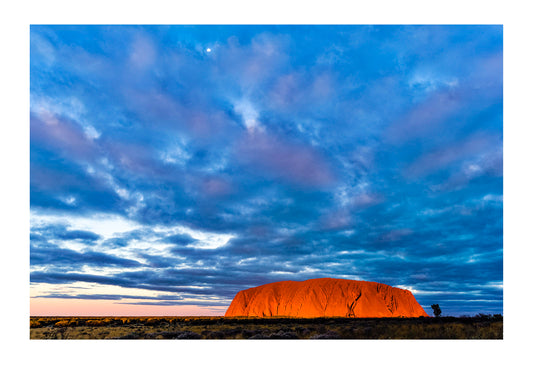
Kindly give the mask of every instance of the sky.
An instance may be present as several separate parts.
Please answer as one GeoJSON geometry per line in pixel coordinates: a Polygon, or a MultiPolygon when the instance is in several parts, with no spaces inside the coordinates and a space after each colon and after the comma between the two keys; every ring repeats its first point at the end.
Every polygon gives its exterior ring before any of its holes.
{"type": "Polygon", "coordinates": [[[464,26],[344,25],[255,26],[59,26],[31,25],[30,36],[30,315],[223,315],[235,294],[242,289],[277,281],[326,277],[374,281],[410,290],[429,315],[433,304],[438,303],[444,316],[503,313],[503,29],[501,25],[464,26]]]}

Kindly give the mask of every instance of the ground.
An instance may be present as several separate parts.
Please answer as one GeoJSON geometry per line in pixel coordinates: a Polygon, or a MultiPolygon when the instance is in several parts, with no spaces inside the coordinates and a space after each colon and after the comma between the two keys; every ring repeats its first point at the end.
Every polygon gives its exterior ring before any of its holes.
{"type": "Polygon", "coordinates": [[[30,317],[30,339],[503,339],[503,317],[499,315],[478,315],[474,317],[410,318],[236,318],[212,317],[30,317]]]}

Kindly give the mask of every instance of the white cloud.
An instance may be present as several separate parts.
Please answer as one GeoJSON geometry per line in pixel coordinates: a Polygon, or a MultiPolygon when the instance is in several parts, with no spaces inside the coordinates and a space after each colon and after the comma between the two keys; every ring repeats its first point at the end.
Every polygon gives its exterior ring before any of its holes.
{"type": "Polygon", "coordinates": [[[196,242],[186,246],[190,248],[207,249],[217,249],[227,244],[236,235],[230,234],[214,233],[195,230],[184,226],[156,226],[151,230],[165,236],[169,236],[181,234],[185,234],[196,240],[196,242]]]}
{"type": "Polygon", "coordinates": [[[264,130],[258,119],[260,117],[258,112],[252,104],[246,99],[243,99],[238,101],[234,104],[234,108],[236,112],[240,114],[248,131],[264,130]]]}
{"type": "MultiPolygon", "coordinates": [[[[32,211],[30,218],[31,227],[41,227],[56,224],[66,225],[68,229],[87,231],[92,232],[99,235],[105,239],[119,236],[123,233],[127,233],[137,229],[150,230],[153,232],[153,237],[148,236],[144,241],[134,242],[131,246],[143,249],[148,249],[164,251],[170,244],[161,242],[161,239],[168,236],[179,234],[185,234],[197,241],[187,247],[202,249],[216,249],[227,244],[236,235],[201,231],[183,226],[158,226],[151,228],[143,225],[135,221],[119,215],[99,214],[94,214],[90,216],[56,215],[58,214],[44,214],[37,211],[32,211]]],[[[73,244],[71,246],[76,250],[81,249],[73,244]]]]}
{"type": "Polygon", "coordinates": [[[84,131],[85,135],[88,139],[93,140],[97,139],[101,136],[101,132],[97,131],[92,125],[88,125],[84,127],[84,131]]]}
{"type": "Polygon", "coordinates": [[[397,285],[394,287],[410,291],[411,293],[415,294],[419,293],[419,291],[415,289],[411,286],[401,285],[397,285]]]}
{"type": "Polygon", "coordinates": [[[35,113],[46,122],[58,123],[56,117],[64,117],[73,120],[82,127],[85,137],[89,140],[96,140],[101,136],[101,132],[92,125],[87,122],[86,116],[87,112],[83,103],[76,97],[55,98],[43,96],[31,95],[30,110],[35,113]]]}
{"type": "MultiPolygon", "coordinates": [[[[52,294],[69,294],[74,295],[79,294],[102,295],[112,295],[139,296],[152,297],[156,300],[158,295],[169,295],[169,292],[161,291],[148,290],[137,288],[129,288],[116,285],[106,285],[97,283],[79,282],[74,283],[54,284],[54,285],[43,283],[32,283],[30,287],[30,296],[44,296],[52,294]]],[[[113,274],[111,270],[109,274],[113,274]]]]}
{"type": "Polygon", "coordinates": [[[65,249],[72,250],[79,252],[80,252],[87,248],[87,246],[85,243],[74,240],[55,240],[55,245],[56,243],[58,247],[65,249]]]}
{"type": "Polygon", "coordinates": [[[296,272],[286,271],[282,271],[276,270],[274,271],[270,271],[269,274],[276,275],[285,275],[289,274],[293,275],[297,273],[296,272]]]}
{"type": "Polygon", "coordinates": [[[458,79],[454,77],[451,77],[443,75],[439,75],[435,73],[425,70],[420,69],[415,72],[408,80],[408,85],[412,88],[418,88],[426,92],[431,92],[444,87],[452,88],[458,86],[458,79]]]}
{"type": "Polygon", "coordinates": [[[189,235],[198,241],[187,246],[202,249],[216,249],[224,246],[235,236],[231,234],[223,234],[209,233],[197,231],[188,228],[180,227],[184,233],[189,235]]]}
{"type": "Polygon", "coordinates": [[[106,182],[115,192],[120,198],[126,200],[130,199],[131,194],[126,188],[122,187],[118,184],[113,176],[109,173],[104,171],[98,170],[98,171],[92,166],[88,166],[86,170],[89,174],[96,176],[106,182]]]}
{"type": "Polygon", "coordinates": [[[52,65],[56,60],[56,50],[54,46],[44,37],[37,33],[32,31],[30,34],[30,41],[31,51],[37,53],[47,65],[52,65]]]}
{"type": "Polygon", "coordinates": [[[171,144],[163,151],[159,155],[161,160],[166,163],[184,166],[191,157],[190,153],[187,150],[187,146],[184,140],[177,139],[171,144]]]}
{"type": "Polygon", "coordinates": [[[363,250],[345,250],[341,251],[337,254],[344,255],[352,255],[363,254],[366,252],[363,250]]]}
{"type": "Polygon", "coordinates": [[[247,258],[239,260],[237,263],[237,265],[241,265],[250,263],[255,261],[258,259],[255,257],[250,257],[252,258],[247,258]]]}
{"type": "MultiPolygon", "coordinates": [[[[96,177],[107,183],[108,186],[111,187],[120,198],[127,201],[134,201],[134,203],[127,211],[130,216],[132,216],[140,209],[145,208],[144,197],[141,193],[137,192],[133,192],[122,186],[118,184],[116,180],[113,175],[101,169],[96,170],[94,166],[89,165],[85,168],[87,173],[96,177]]],[[[102,166],[108,170],[112,170],[113,166],[109,162],[107,159],[102,159],[102,166]]]]}
{"type": "Polygon", "coordinates": [[[483,197],[482,200],[488,202],[503,202],[503,195],[498,195],[488,194],[483,197]]]}
{"type": "Polygon", "coordinates": [[[135,192],[133,196],[133,198],[135,201],[135,203],[127,209],[127,212],[130,217],[132,217],[140,210],[146,207],[146,203],[144,201],[144,197],[141,193],[137,192],[135,192]]]}
{"type": "Polygon", "coordinates": [[[63,196],[58,199],[60,200],[64,203],[71,206],[76,204],[77,198],[72,195],[68,195],[70,196],[63,196]]]}
{"type": "Polygon", "coordinates": [[[35,211],[31,211],[30,218],[31,227],[37,227],[55,224],[65,224],[71,229],[89,231],[98,234],[103,237],[108,238],[113,236],[118,233],[129,232],[140,227],[139,223],[118,215],[100,214],[95,214],[91,216],[75,216],[67,214],[60,215],[52,214],[45,214],[35,211]]]}

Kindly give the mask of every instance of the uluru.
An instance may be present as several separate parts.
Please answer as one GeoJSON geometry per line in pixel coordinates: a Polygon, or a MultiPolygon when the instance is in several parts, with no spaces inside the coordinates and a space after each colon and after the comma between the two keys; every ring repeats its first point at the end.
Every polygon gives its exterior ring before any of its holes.
{"type": "Polygon", "coordinates": [[[294,317],[303,318],[326,317],[363,317],[367,318],[388,317],[429,317],[409,290],[397,288],[382,283],[329,278],[319,278],[302,281],[284,281],[267,284],[243,290],[237,293],[226,312],[224,317],[294,317]]]}

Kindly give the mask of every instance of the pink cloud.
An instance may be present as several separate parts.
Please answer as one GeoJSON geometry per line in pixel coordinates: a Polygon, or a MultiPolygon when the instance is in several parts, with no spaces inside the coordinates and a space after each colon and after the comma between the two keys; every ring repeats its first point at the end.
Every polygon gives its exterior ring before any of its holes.
{"type": "Polygon", "coordinates": [[[435,191],[446,191],[458,189],[463,187],[473,180],[480,177],[485,176],[501,177],[503,174],[503,149],[501,148],[490,148],[476,156],[462,163],[460,169],[453,172],[447,180],[440,184],[432,186],[431,189],[435,191]]]}
{"type": "Polygon", "coordinates": [[[379,240],[384,242],[397,241],[401,240],[403,238],[412,234],[413,234],[413,229],[403,228],[401,229],[395,229],[387,232],[380,235],[379,240]]]}
{"type": "Polygon", "coordinates": [[[436,127],[457,112],[462,106],[460,98],[451,91],[446,90],[437,92],[428,98],[427,100],[416,106],[409,112],[403,116],[389,128],[386,137],[389,142],[396,143],[401,143],[411,139],[426,136],[441,128],[436,127]]]}
{"type": "Polygon", "coordinates": [[[221,178],[211,177],[212,178],[207,178],[202,181],[201,187],[203,192],[209,196],[214,197],[219,197],[228,195],[233,192],[233,188],[231,184],[227,181],[221,178]]]}
{"type": "Polygon", "coordinates": [[[272,105],[279,111],[281,109],[288,111],[292,111],[296,108],[312,107],[316,105],[324,105],[324,101],[329,100],[335,95],[335,88],[334,81],[331,75],[327,73],[318,74],[312,77],[308,77],[301,72],[293,72],[278,77],[271,89],[269,94],[272,105]]]}
{"type": "Polygon", "coordinates": [[[151,154],[151,150],[147,146],[138,144],[114,142],[114,143],[108,145],[107,150],[113,162],[118,164],[123,168],[131,172],[152,176],[158,174],[157,165],[151,154]]]}
{"type": "Polygon", "coordinates": [[[37,114],[33,114],[31,118],[31,125],[30,129],[32,142],[44,143],[63,151],[70,156],[76,157],[80,159],[88,159],[95,154],[95,145],[91,138],[88,138],[82,127],[76,124],[72,121],[61,118],[50,112],[43,110],[37,114]]]}
{"type": "Polygon", "coordinates": [[[384,196],[380,194],[364,192],[355,196],[350,203],[352,207],[357,208],[364,208],[379,204],[385,200],[384,196]]]}
{"type": "Polygon", "coordinates": [[[405,142],[409,140],[432,135],[438,136],[444,129],[448,120],[465,108],[472,108],[480,105],[485,106],[487,102],[497,101],[502,96],[503,58],[501,52],[491,55],[482,57],[474,61],[471,68],[471,74],[463,81],[459,81],[434,92],[425,100],[414,106],[412,110],[403,115],[389,127],[385,136],[386,140],[394,144],[405,142]]]}
{"type": "Polygon", "coordinates": [[[272,35],[268,33],[263,33],[253,38],[250,45],[240,45],[238,39],[234,37],[229,38],[226,45],[221,46],[217,52],[217,65],[221,68],[219,72],[224,73],[224,76],[229,75],[233,81],[239,83],[244,89],[251,89],[276,76],[280,69],[285,66],[288,61],[287,46],[287,41],[285,37],[272,35]]]}
{"type": "Polygon", "coordinates": [[[156,89],[152,89],[148,91],[138,89],[126,86],[122,90],[122,95],[124,100],[128,105],[130,110],[136,114],[154,128],[161,127],[171,128],[184,131],[194,137],[205,139],[211,139],[224,137],[229,128],[233,125],[233,121],[222,110],[215,110],[200,97],[196,98],[188,103],[177,100],[167,93],[156,89]],[[190,106],[192,101],[195,106],[190,106]]]}
{"type": "Polygon", "coordinates": [[[294,73],[284,75],[278,78],[270,93],[270,98],[276,107],[287,108],[291,108],[293,104],[299,102],[301,94],[300,89],[301,80],[299,76],[294,73]]]}
{"type": "Polygon", "coordinates": [[[322,100],[326,100],[331,97],[334,93],[334,85],[332,77],[328,74],[321,74],[316,77],[313,82],[311,86],[311,94],[312,98],[319,101],[322,100]]]}
{"type": "Polygon", "coordinates": [[[326,214],[320,218],[319,223],[319,227],[324,230],[336,230],[350,228],[353,224],[351,213],[345,208],[342,209],[333,211],[326,214]]]}
{"type": "Polygon", "coordinates": [[[140,34],[135,37],[131,46],[131,50],[129,58],[130,63],[136,68],[141,69],[147,69],[151,65],[152,65],[156,58],[156,50],[154,45],[152,41],[145,35],[140,34]]]}
{"type": "Polygon", "coordinates": [[[131,110],[143,118],[147,118],[149,120],[170,120],[174,119],[179,122],[182,114],[186,109],[179,103],[166,94],[153,89],[148,90],[139,90],[132,87],[124,86],[122,89],[122,95],[131,110]]]}
{"type": "Polygon", "coordinates": [[[428,153],[421,156],[408,166],[404,171],[404,175],[411,177],[423,176],[447,167],[453,163],[460,160],[482,154],[494,145],[499,145],[500,143],[495,136],[480,133],[472,136],[468,139],[459,143],[447,146],[428,153]]]}
{"type": "Polygon", "coordinates": [[[274,178],[279,178],[296,185],[315,187],[322,187],[327,186],[333,183],[335,179],[334,175],[328,164],[318,151],[306,145],[291,143],[269,135],[265,132],[260,131],[256,132],[249,132],[241,141],[237,148],[237,157],[241,163],[253,167],[258,174],[263,173],[274,178]]]}

